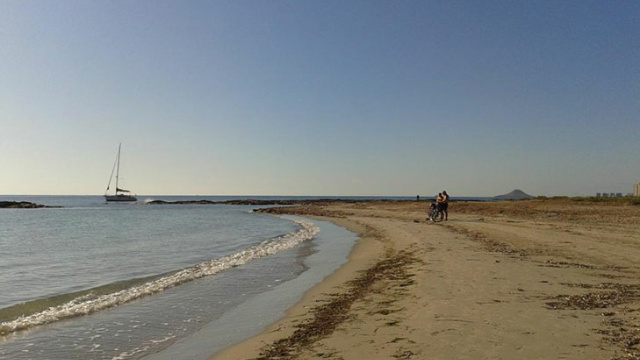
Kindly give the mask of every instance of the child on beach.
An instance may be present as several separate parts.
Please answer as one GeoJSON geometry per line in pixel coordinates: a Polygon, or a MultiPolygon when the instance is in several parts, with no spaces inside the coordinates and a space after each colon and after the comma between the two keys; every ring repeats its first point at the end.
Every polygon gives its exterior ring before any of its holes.
{"type": "Polygon", "coordinates": [[[429,215],[426,220],[433,220],[432,215],[436,209],[439,213],[441,210],[440,205],[443,198],[443,197],[442,193],[439,193],[436,198],[435,201],[430,203],[429,214],[429,215]]]}
{"type": "Polygon", "coordinates": [[[437,204],[434,202],[433,201],[430,205],[430,207],[427,219],[425,220],[433,220],[431,216],[437,208],[437,204]]]}

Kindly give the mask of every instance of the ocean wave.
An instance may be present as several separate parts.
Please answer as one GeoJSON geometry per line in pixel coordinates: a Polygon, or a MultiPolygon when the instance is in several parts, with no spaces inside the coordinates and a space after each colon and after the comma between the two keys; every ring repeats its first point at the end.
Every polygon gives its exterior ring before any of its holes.
{"type": "Polygon", "coordinates": [[[0,334],[6,334],[36,326],[50,323],[69,318],[86,315],[126,303],[140,298],[158,293],[181,284],[215,274],[227,269],[243,265],[253,260],[265,257],[295,246],[307,240],[311,239],[319,232],[319,228],[309,221],[301,220],[291,220],[299,225],[300,229],[295,232],[271,239],[233,254],[196,265],[142,284],[108,294],[96,295],[91,292],[58,306],[52,307],[46,310],[27,315],[21,316],[13,320],[0,323],[0,334]]]}

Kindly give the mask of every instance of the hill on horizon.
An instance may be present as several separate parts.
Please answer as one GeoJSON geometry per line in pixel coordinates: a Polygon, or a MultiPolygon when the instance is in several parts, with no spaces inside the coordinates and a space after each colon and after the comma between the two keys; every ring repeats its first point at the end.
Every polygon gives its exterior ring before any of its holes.
{"type": "Polygon", "coordinates": [[[532,196],[519,189],[516,189],[506,194],[495,196],[494,195],[494,199],[499,200],[513,200],[530,199],[535,197],[533,196],[532,196]]]}

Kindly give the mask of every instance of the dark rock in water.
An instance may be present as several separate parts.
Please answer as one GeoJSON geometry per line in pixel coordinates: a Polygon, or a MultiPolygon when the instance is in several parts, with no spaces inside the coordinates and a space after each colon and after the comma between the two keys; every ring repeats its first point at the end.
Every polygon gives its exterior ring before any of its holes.
{"type": "Polygon", "coordinates": [[[44,208],[48,206],[23,201],[19,202],[11,201],[0,201],[0,208],[44,208]]]}
{"type": "Polygon", "coordinates": [[[516,189],[511,192],[506,194],[500,195],[494,197],[495,200],[515,200],[530,199],[535,197],[528,194],[519,189],[516,189]]]}
{"type": "MultiPolygon", "coordinates": [[[[330,199],[322,198],[316,199],[302,199],[296,200],[292,199],[288,200],[282,199],[262,200],[256,199],[230,200],[223,201],[201,200],[187,200],[173,201],[155,200],[146,202],[145,205],[250,205],[254,206],[271,205],[300,205],[329,203],[340,202],[355,203],[360,202],[373,201],[371,200],[348,199],[332,198],[330,199]]],[[[393,200],[382,199],[374,201],[384,202],[393,201],[409,201],[407,200],[393,200]]]]}
{"type": "Polygon", "coordinates": [[[261,200],[247,199],[245,200],[231,200],[223,201],[201,200],[190,200],[172,201],[156,200],[150,201],[145,204],[150,205],[289,205],[296,204],[303,201],[291,200],[261,200]]]}
{"type": "Polygon", "coordinates": [[[144,204],[149,205],[212,205],[219,204],[219,202],[208,200],[188,200],[172,201],[156,200],[152,200],[154,201],[149,201],[144,204]]]}

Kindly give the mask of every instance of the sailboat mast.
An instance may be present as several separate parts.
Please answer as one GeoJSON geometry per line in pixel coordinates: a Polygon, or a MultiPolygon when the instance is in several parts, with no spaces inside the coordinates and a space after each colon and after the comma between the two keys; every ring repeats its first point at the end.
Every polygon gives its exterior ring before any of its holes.
{"type": "Polygon", "coordinates": [[[118,183],[119,177],[120,159],[121,143],[119,143],[119,146],[117,158],[117,163],[116,180],[116,195],[117,193],[119,188],[118,183]]]}

